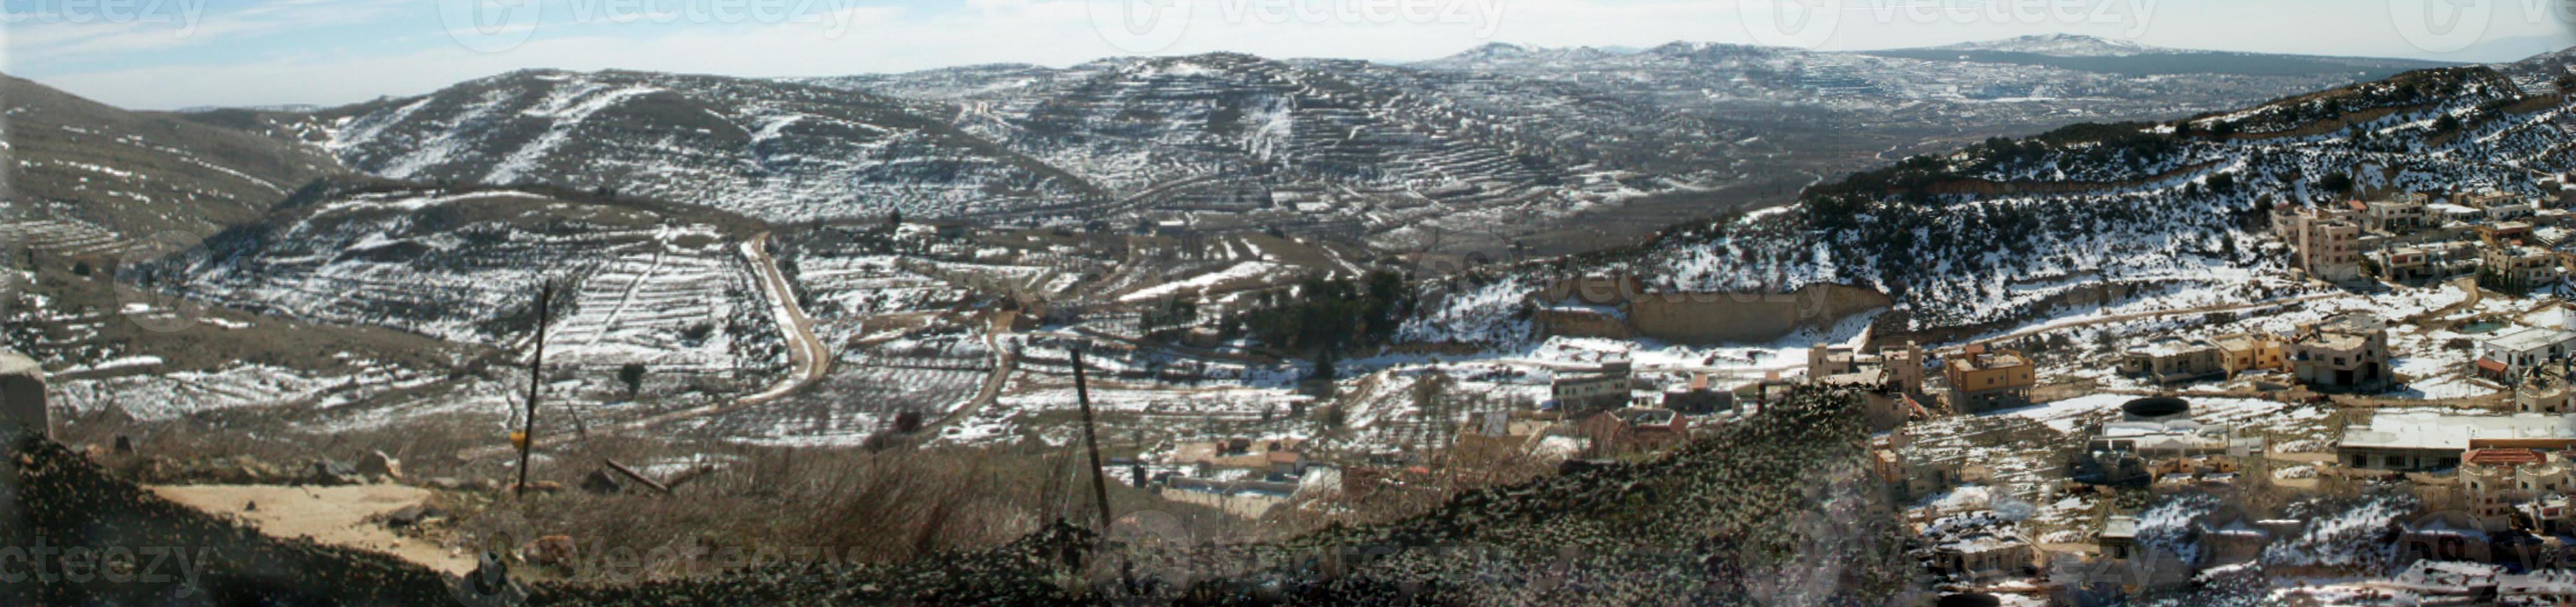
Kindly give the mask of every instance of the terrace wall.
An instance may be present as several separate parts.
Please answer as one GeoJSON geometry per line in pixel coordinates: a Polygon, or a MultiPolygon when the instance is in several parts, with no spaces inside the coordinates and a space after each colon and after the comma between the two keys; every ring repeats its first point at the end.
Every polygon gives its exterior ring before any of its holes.
{"type": "Polygon", "coordinates": [[[12,435],[18,431],[51,437],[49,414],[47,407],[44,381],[30,368],[27,373],[0,374],[0,430],[10,431],[0,435],[12,435]]]}
{"type": "Polygon", "coordinates": [[[1891,298],[1872,289],[1834,284],[1809,285],[1791,294],[1696,293],[1649,294],[1628,303],[1628,317],[1638,336],[1680,343],[1765,342],[1782,338],[1802,327],[1827,327],[1858,313],[1894,305],[1891,298]]]}

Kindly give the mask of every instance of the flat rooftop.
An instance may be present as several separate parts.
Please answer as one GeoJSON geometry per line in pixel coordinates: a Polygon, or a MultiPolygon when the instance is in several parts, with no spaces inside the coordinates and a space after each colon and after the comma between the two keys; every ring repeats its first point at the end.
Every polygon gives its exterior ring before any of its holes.
{"type": "Polygon", "coordinates": [[[2576,341],[2576,331],[2544,327],[2526,327],[2497,335],[2485,341],[2488,345],[2514,351],[2526,351],[2540,349],[2554,344],[2576,341]]]}
{"type": "Polygon", "coordinates": [[[2204,339],[2187,339],[2175,337],[2162,337],[2154,340],[2145,346],[2138,348],[2137,352],[2153,356],[2170,356],[2200,350],[2213,349],[2215,345],[2204,339]]]}
{"type": "Polygon", "coordinates": [[[2415,412],[2394,412],[2375,415],[2366,428],[2347,429],[2340,443],[2340,447],[2465,450],[2473,439],[2576,439],[2576,418],[2562,415],[2534,414],[2497,415],[2467,415],[2415,412]]]}
{"type": "Polygon", "coordinates": [[[2100,535],[2106,538],[2135,538],[2137,531],[2137,523],[2135,517],[2115,515],[2107,517],[2100,535]]]}
{"type": "Polygon", "coordinates": [[[1955,367],[1963,369],[1991,369],[2021,366],[2028,364],[2024,358],[2017,353],[2005,352],[1991,352],[1983,354],[1973,355],[1951,359],[1950,364],[1955,367]]]}
{"type": "Polygon", "coordinates": [[[2365,311],[2356,311],[2343,313],[2332,318],[2324,324],[2328,327],[2342,330],[2363,332],[2383,330],[2386,326],[2386,322],[2376,314],[2365,311]]]}

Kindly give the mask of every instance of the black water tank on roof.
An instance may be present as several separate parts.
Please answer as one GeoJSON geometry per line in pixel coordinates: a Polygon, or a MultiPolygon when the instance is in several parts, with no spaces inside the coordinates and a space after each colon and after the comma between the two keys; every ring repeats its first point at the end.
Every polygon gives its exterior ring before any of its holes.
{"type": "Polygon", "coordinates": [[[2157,396],[2134,399],[2122,405],[2124,421],[2167,421],[2181,419],[2189,419],[2190,405],[2185,399],[2169,396],[2157,396]]]}

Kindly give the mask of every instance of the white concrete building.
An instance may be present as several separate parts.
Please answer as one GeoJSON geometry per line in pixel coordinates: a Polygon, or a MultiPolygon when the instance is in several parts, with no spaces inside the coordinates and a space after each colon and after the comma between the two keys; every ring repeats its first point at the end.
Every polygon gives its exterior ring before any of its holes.
{"type": "Polygon", "coordinates": [[[2337,445],[2338,457],[2347,467],[2394,470],[2434,470],[2456,468],[2462,454],[2477,440],[2507,440],[2576,445],[2576,416],[2537,414],[2489,415],[2463,415],[2411,412],[2385,412],[2373,416],[2368,426],[2348,428],[2337,445]]]}
{"type": "Polygon", "coordinates": [[[2479,357],[2475,362],[2477,375],[2498,381],[2510,383],[2516,381],[2532,368],[2563,359],[2576,347],[2576,331],[2549,327],[2526,327],[2495,332],[2478,340],[2477,347],[2479,357]]]}

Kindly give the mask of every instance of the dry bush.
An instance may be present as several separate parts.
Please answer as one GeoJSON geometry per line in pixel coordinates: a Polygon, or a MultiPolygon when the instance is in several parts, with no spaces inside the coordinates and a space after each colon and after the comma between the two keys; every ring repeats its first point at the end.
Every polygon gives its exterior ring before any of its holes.
{"type": "Polygon", "coordinates": [[[436,476],[496,477],[504,470],[498,461],[462,462],[455,455],[471,448],[491,446],[507,440],[488,415],[436,415],[408,421],[396,427],[336,433],[301,432],[267,410],[211,411],[167,420],[139,421],[111,412],[56,420],[56,441],[79,448],[111,449],[117,437],[126,437],[135,449],[131,457],[112,455],[103,462],[115,473],[143,482],[184,482],[191,479],[156,477],[143,468],[156,462],[185,465],[220,458],[252,458],[290,472],[301,472],[300,464],[323,459],[349,462],[376,450],[403,461],[407,475],[417,478],[436,476]]]}
{"type": "MultiPolygon", "coordinates": [[[[1554,459],[1537,456],[1503,441],[1465,441],[1433,453],[1421,470],[1383,469],[1388,478],[1375,489],[1352,494],[1336,491],[1287,503],[1271,510],[1262,521],[1265,533],[1278,538],[1298,536],[1333,524],[1358,525],[1386,523],[1420,515],[1440,507],[1459,494],[1489,487],[1521,483],[1556,471],[1554,459]]],[[[1344,475],[1355,473],[1345,468],[1344,475]]]]}
{"type": "MultiPolygon", "coordinates": [[[[449,512],[448,531],[505,511],[527,520],[531,534],[571,536],[587,564],[616,548],[647,556],[659,549],[700,558],[644,572],[657,578],[712,574],[725,565],[721,552],[811,548],[843,561],[898,562],[937,552],[987,547],[1013,541],[1057,518],[1090,527],[1097,517],[1084,456],[1063,446],[919,447],[904,439],[868,448],[795,448],[750,446],[726,442],[596,435],[537,452],[529,478],[562,484],[563,491],[515,497],[506,491],[440,491],[431,502],[449,512]],[[612,460],[635,469],[704,455],[711,463],[687,472],[645,471],[664,483],[682,479],[667,496],[609,472],[629,488],[618,494],[592,494],[579,488],[582,479],[612,460]]],[[[168,473],[218,458],[254,458],[288,474],[303,473],[306,463],[324,458],[348,462],[376,449],[400,459],[413,483],[439,476],[506,485],[515,480],[515,455],[461,459],[459,453],[506,444],[506,430],[493,416],[455,415],[417,419],[383,430],[323,434],[299,431],[273,411],[245,410],[142,423],[111,414],[69,420],[56,429],[61,443],[107,450],[117,436],[128,436],[136,448],[132,457],[109,453],[101,459],[120,475],[147,483],[197,481],[168,473]]],[[[1125,485],[1123,471],[1110,470],[1109,494],[1115,514],[1152,510],[1178,517],[1200,538],[1222,540],[1240,535],[1244,522],[1211,508],[1164,500],[1150,491],[1125,485]]],[[[589,568],[568,572],[576,579],[617,581],[610,572],[589,568]]]]}
{"type": "MultiPolygon", "coordinates": [[[[480,507],[516,511],[540,533],[571,535],[586,555],[616,547],[647,555],[658,548],[710,556],[726,550],[804,549],[855,562],[900,562],[940,552],[988,547],[1017,539],[1059,517],[1082,526],[1097,520],[1085,470],[1059,450],[1036,452],[1019,448],[835,449],[702,445],[695,451],[684,445],[633,439],[590,441],[564,450],[534,470],[538,477],[568,485],[562,494],[497,499],[480,507]],[[597,495],[573,488],[606,458],[629,464],[696,452],[714,453],[730,461],[675,487],[672,496],[633,486],[621,494],[597,495]]],[[[1159,510],[1187,521],[1201,537],[1220,538],[1236,533],[1234,520],[1212,509],[1173,502],[1112,480],[1110,488],[1113,513],[1159,510]]],[[[713,558],[647,572],[660,578],[713,573],[725,563],[713,558]]],[[[603,572],[585,570],[575,576],[596,576],[603,572]]]]}

